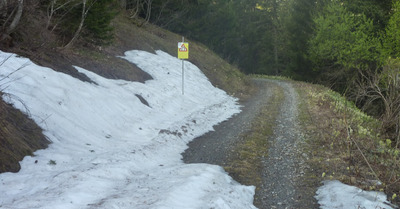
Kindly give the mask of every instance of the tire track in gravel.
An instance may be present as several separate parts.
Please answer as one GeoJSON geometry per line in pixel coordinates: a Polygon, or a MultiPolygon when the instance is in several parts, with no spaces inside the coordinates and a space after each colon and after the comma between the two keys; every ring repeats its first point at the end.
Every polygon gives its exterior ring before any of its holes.
{"type": "Polygon", "coordinates": [[[230,154],[234,149],[237,142],[241,139],[240,134],[249,130],[252,122],[262,107],[266,105],[272,93],[270,89],[271,84],[261,79],[255,79],[254,82],[259,90],[253,97],[246,102],[242,104],[242,112],[233,116],[233,117],[213,127],[215,131],[209,132],[193,140],[188,144],[189,148],[182,154],[185,163],[203,163],[214,164],[222,166],[225,166],[230,154]]]}
{"type": "Polygon", "coordinates": [[[263,180],[262,188],[260,191],[261,201],[264,208],[319,208],[316,200],[311,196],[304,196],[304,194],[309,194],[309,191],[305,192],[305,188],[300,188],[301,182],[301,178],[305,173],[307,166],[304,159],[307,158],[307,154],[302,152],[301,146],[304,142],[304,138],[297,120],[298,116],[298,109],[299,101],[298,94],[289,82],[273,81],[275,84],[284,89],[285,98],[281,105],[280,113],[277,119],[273,135],[269,140],[268,156],[263,159],[264,171],[262,176],[263,180]]]}
{"type": "Polygon", "coordinates": [[[291,82],[263,79],[254,79],[255,84],[259,90],[253,97],[243,104],[242,112],[234,116],[230,119],[218,125],[214,126],[215,131],[209,132],[195,139],[189,143],[189,147],[182,155],[185,163],[205,163],[225,166],[231,156],[236,144],[241,141],[241,134],[250,130],[251,124],[262,108],[266,106],[270,99],[273,92],[272,87],[282,88],[284,91],[284,98],[277,118],[273,135],[268,138],[268,155],[262,159],[263,167],[262,176],[262,183],[257,190],[256,196],[261,200],[261,205],[257,206],[264,209],[279,208],[318,208],[316,201],[312,196],[303,197],[304,192],[300,181],[306,167],[303,159],[307,157],[302,152],[300,147],[304,142],[302,133],[297,121],[299,99],[297,93],[290,83],[291,82]]]}

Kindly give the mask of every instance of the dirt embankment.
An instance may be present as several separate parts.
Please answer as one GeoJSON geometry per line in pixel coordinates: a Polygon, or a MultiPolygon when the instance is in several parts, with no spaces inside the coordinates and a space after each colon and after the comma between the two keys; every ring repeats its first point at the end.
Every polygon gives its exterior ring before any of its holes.
{"type": "MultiPolygon", "coordinates": [[[[23,159],[26,155],[32,155],[35,150],[46,148],[50,142],[44,136],[40,127],[35,122],[28,118],[22,113],[3,101],[4,100],[0,100],[0,169],[0,173],[5,172],[16,172],[20,170],[19,161],[23,159]]],[[[3,95],[0,91],[0,96],[5,96],[3,95]]],[[[13,95],[4,95],[7,97],[13,95]]]]}

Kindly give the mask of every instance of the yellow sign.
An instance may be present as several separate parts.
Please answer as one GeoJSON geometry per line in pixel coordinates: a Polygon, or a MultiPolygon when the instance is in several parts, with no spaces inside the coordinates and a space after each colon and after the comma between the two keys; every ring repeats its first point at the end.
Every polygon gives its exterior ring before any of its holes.
{"type": "Polygon", "coordinates": [[[179,42],[178,45],[178,59],[188,59],[189,57],[189,43],[185,42],[179,42]]]}

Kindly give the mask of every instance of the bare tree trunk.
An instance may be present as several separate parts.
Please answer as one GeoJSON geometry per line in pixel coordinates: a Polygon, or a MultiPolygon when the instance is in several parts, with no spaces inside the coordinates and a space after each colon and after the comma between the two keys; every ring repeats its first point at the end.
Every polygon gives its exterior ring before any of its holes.
{"type": "Polygon", "coordinates": [[[7,15],[7,0],[0,0],[1,1],[0,4],[0,14],[2,17],[6,17],[7,15]]]}
{"type": "Polygon", "coordinates": [[[143,6],[141,5],[139,0],[136,0],[136,5],[134,9],[134,13],[133,10],[130,15],[130,18],[136,18],[139,13],[139,12],[141,9],[139,8],[143,6]]]}
{"type": "Polygon", "coordinates": [[[50,26],[51,20],[53,15],[55,11],[54,7],[57,1],[58,0],[55,0],[51,1],[51,2],[47,9],[48,20],[47,21],[46,28],[47,30],[50,26]]]}
{"type": "Polygon", "coordinates": [[[63,47],[65,48],[69,48],[77,38],[78,38],[81,31],[83,27],[85,19],[86,19],[87,14],[91,7],[94,3],[91,4],[91,6],[87,7],[86,8],[87,0],[82,0],[82,6],[81,21],[73,37],[68,44],[63,47]]]}
{"type": "Polygon", "coordinates": [[[278,56],[278,36],[276,27],[275,26],[273,31],[274,35],[274,57],[275,73],[277,75],[279,75],[278,62],[279,61],[278,56]]]}
{"type": "Polygon", "coordinates": [[[146,22],[147,23],[148,23],[150,19],[151,15],[151,8],[152,0],[147,0],[147,7],[146,20],[145,18],[146,22]]]}
{"type": "Polygon", "coordinates": [[[152,0],[144,0],[142,4],[142,8],[145,10],[146,14],[146,15],[143,22],[138,26],[142,26],[148,23],[150,19],[151,16],[151,12],[152,0]],[[146,6],[146,8],[143,7],[146,6]]]}
{"type": "Polygon", "coordinates": [[[274,40],[274,60],[275,74],[277,75],[279,74],[278,63],[279,62],[278,55],[278,29],[279,23],[277,10],[278,5],[276,0],[273,0],[273,32],[274,40]]]}
{"type": "MultiPolygon", "coordinates": [[[[80,3],[78,3],[74,0],[68,0],[64,2],[60,2],[57,0],[51,0],[51,2],[49,5],[47,9],[47,16],[48,18],[46,26],[47,29],[50,29],[50,26],[54,15],[55,17],[55,14],[58,18],[58,20],[60,20],[70,12],[75,7],[80,5],[80,3]],[[61,13],[62,12],[57,12],[62,9],[67,9],[61,13]]],[[[52,31],[57,27],[58,23],[55,23],[51,30],[52,31]]]]}
{"type": "Polygon", "coordinates": [[[18,8],[16,13],[13,19],[13,20],[10,25],[6,30],[7,35],[8,34],[11,34],[15,29],[19,23],[22,15],[23,9],[23,2],[24,4],[23,0],[18,0],[18,8]]]}

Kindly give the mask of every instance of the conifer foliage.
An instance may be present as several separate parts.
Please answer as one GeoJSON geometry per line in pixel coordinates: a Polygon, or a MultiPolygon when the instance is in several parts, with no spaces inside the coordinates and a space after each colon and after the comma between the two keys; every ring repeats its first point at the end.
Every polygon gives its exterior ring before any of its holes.
{"type": "Polygon", "coordinates": [[[110,25],[111,20],[113,19],[116,13],[115,6],[112,0],[97,0],[89,11],[87,16],[85,26],[86,24],[86,31],[83,36],[88,40],[92,42],[100,44],[100,43],[109,42],[112,38],[112,32],[113,28],[110,25]]]}
{"type": "Polygon", "coordinates": [[[236,65],[245,73],[251,73],[288,76],[297,79],[321,83],[333,88],[339,92],[344,93],[360,107],[383,121],[382,129],[386,136],[396,142],[398,147],[400,143],[400,130],[398,90],[398,65],[400,57],[400,17],[400,1],[384,0],[227,0],[176,0],[162,1],[154,0],[152,14],[157,14],[151,21],[161,26],[184,35],[205,44],[230,62],[236,65]]]}
{"type": "Polygon", "coordinates": [[[65,42],[64,45],[70,45],[78,36],[87,42],[94,44],[103,44],[109,42],[112,38],[112,28],[109,24],[116,14],[116,7],[115,1],[111,0],[64,0],[60,1],[52,0],[47,4],[48,18],[48,29],[57,32],[64,37],[65,42]]]}

